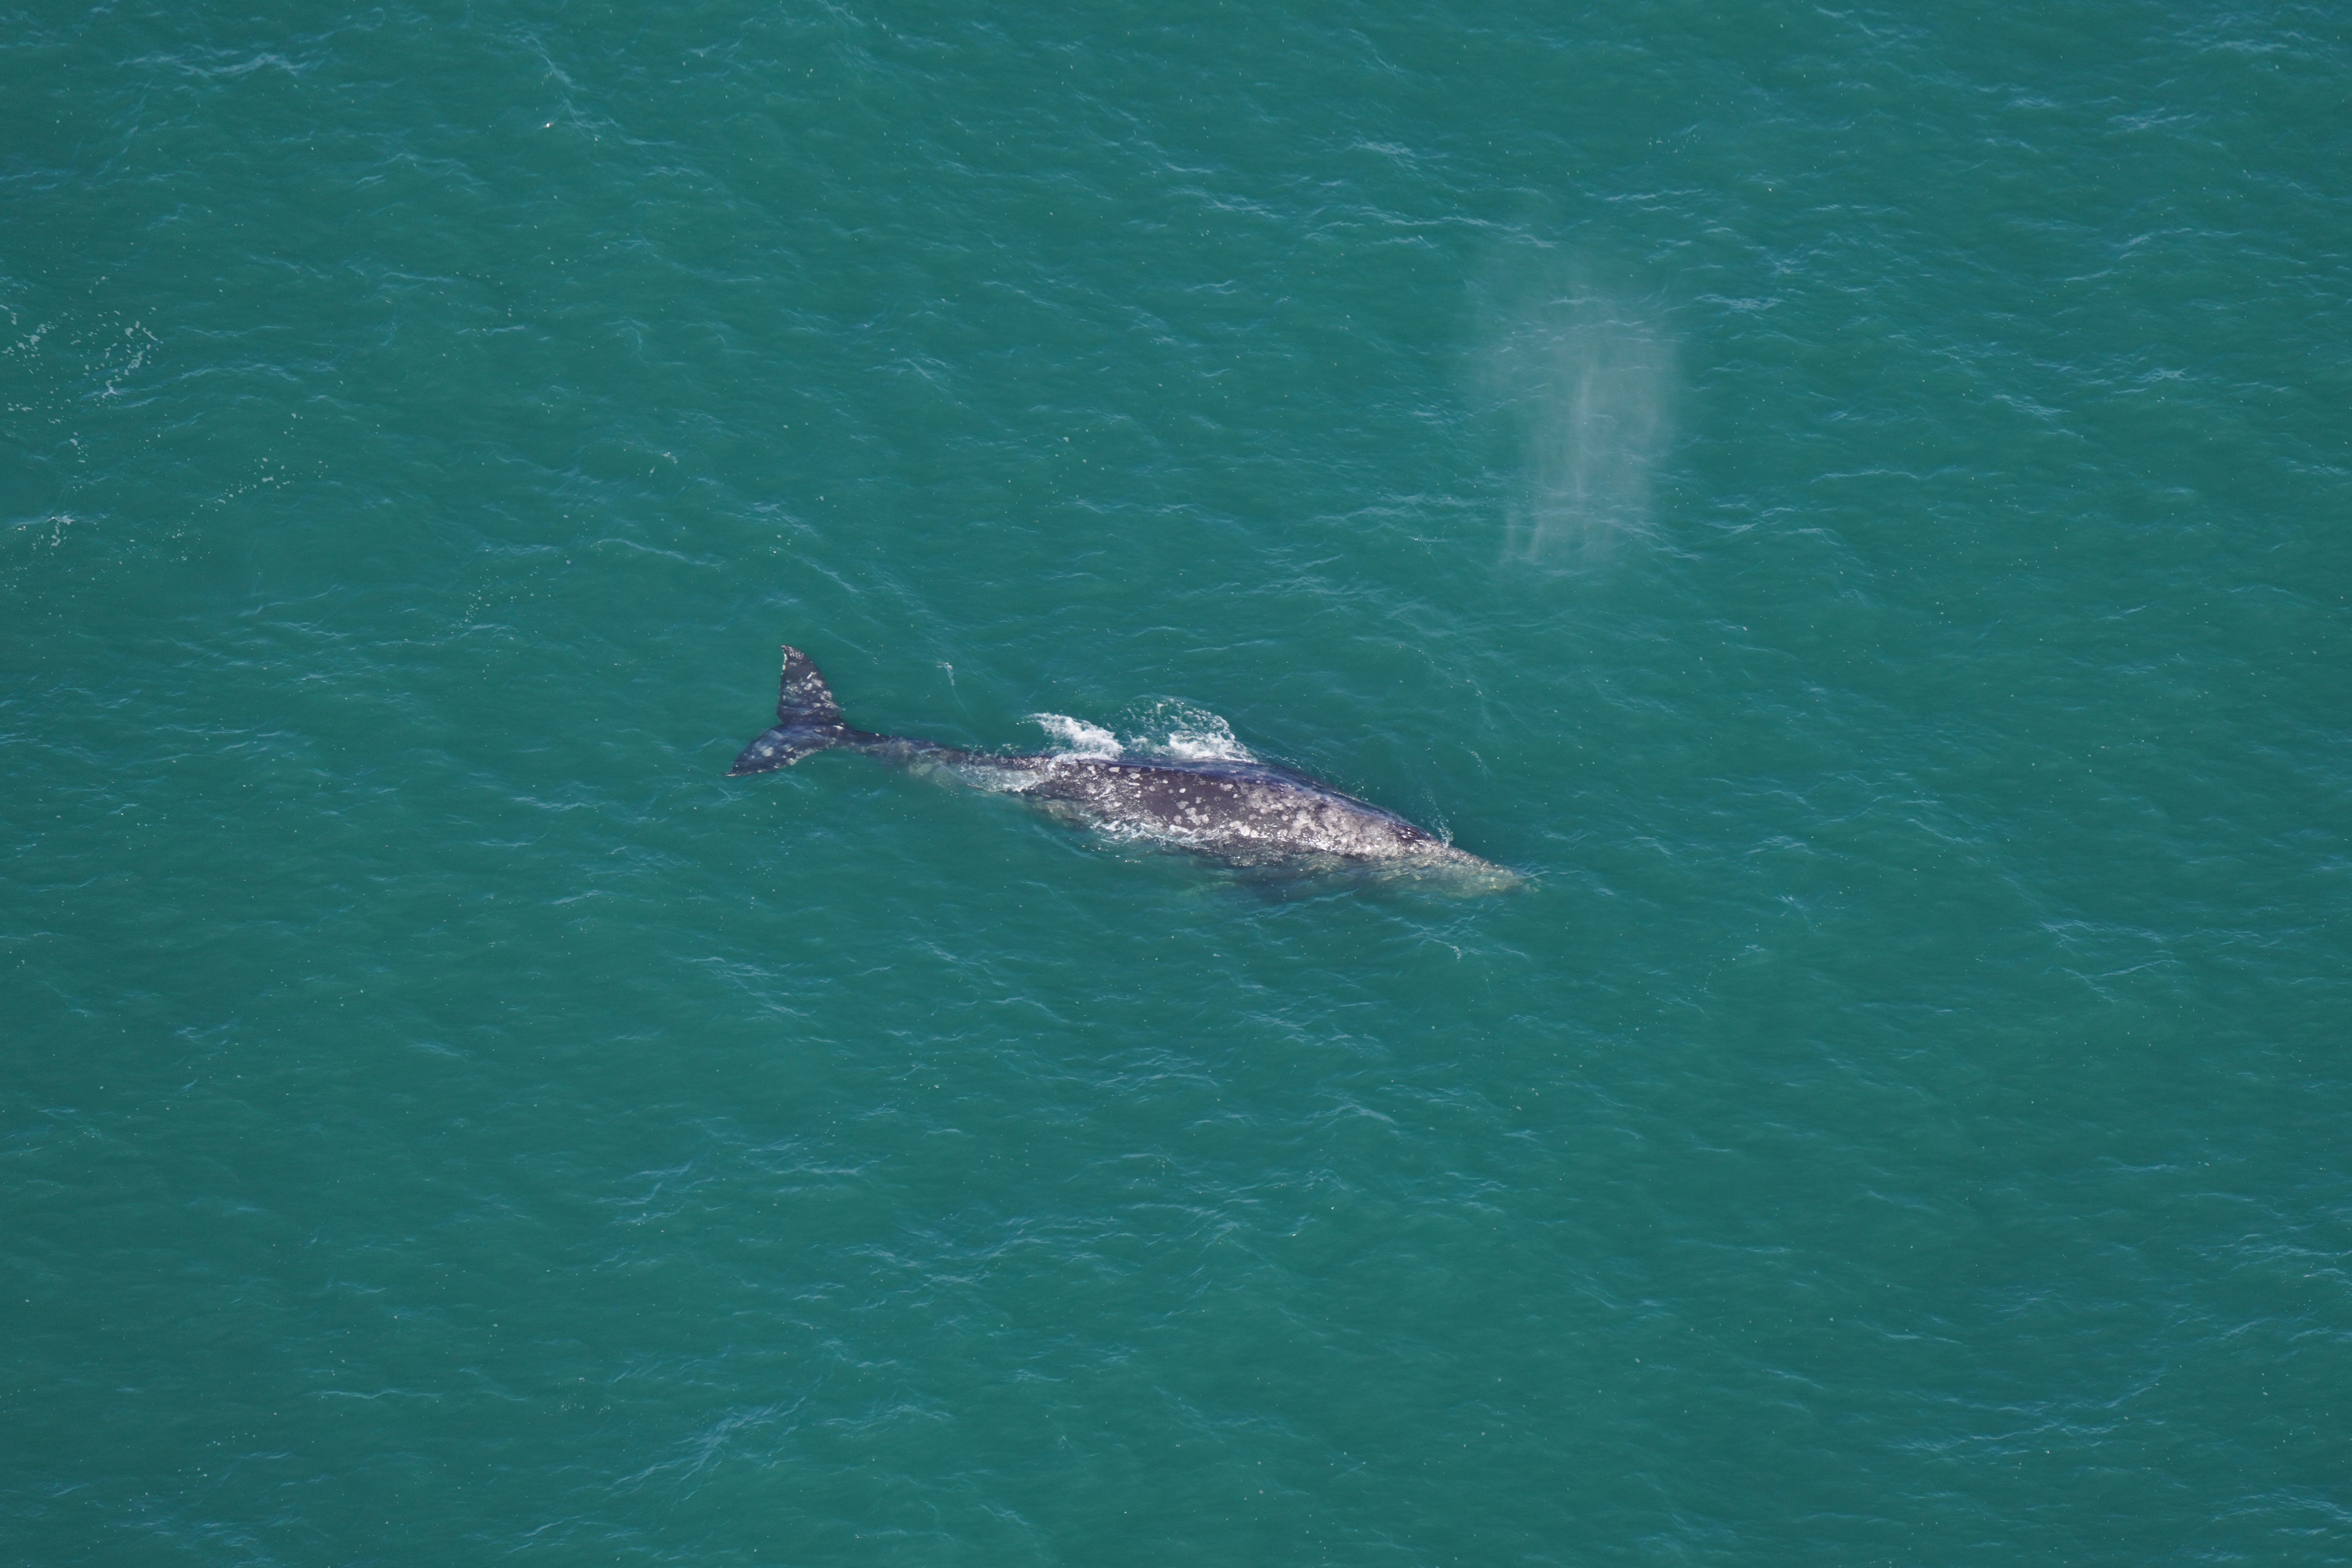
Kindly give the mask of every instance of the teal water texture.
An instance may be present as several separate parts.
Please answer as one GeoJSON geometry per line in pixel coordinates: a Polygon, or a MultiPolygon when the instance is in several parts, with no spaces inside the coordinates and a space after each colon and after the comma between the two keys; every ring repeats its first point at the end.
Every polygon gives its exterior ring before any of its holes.
{"type": "Polygon", "coordinates": [[[2345,1060],[2352,363],[2352,51],[2337,8],[1289,5],[557,5],[224,7],[19,5],[0,30],[5,1061],[0,1061],[0,1556],[22,1563],[2296,1563],[2352,1562],[2352,1074],[2345,1060]],[[758,779],[721,776],[769,715],[781,643],[808,647],[859,725],[988,749],[1216,732],[1433,826],[1527,879],[1493,898],[1244,879],[835,754],[758,779]]]}

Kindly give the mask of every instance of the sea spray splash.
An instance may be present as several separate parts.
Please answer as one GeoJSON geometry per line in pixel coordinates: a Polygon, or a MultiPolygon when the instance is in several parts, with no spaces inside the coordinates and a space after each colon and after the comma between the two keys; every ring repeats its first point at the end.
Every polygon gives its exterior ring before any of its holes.
{"type": "Polygon", "coordinates": [[[1184,762],[1252,762],[1255,756],[1234,734],[1229,724],[1221,715],[1179,700],[1164,700],[1155,704],[1133,738],[1139,750],[1184,762]]]}
{"type": "Polygon", "coordinates": [[[1066,715],[1042,712],[1027,716],[1055,742],[1058,753],[1081,757],[1151,756],[1183,762],[1253,762],[1255,756],[1237,740],[1224,718],[1192,704],[1164,699],[1126,728],[1125,734],[1066,715]]]}
{"type": "Polygon", "coordinates": [[[1087,757],[1108,758],[1121,755],[1123,750],[1118,736],[1108,730],[1069,716],[1053,713],[1035,713],[1028,716],[1029,721],[1038,724],[1057,745],[1055,749],[1059,754],[1087,757]]]}

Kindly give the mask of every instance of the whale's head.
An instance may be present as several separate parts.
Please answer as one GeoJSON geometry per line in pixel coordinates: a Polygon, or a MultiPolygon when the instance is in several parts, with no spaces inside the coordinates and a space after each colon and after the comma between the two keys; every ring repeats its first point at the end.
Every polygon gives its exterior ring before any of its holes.
{"type": "Polygon", "coordinates": [[[1370,880],[1456,897],[1472,897],[1513,891],[1526,887],[1528,879],[1517,872],[1431,837],[1393,858],[1358,865],[1359,873],[1370,880]]]}

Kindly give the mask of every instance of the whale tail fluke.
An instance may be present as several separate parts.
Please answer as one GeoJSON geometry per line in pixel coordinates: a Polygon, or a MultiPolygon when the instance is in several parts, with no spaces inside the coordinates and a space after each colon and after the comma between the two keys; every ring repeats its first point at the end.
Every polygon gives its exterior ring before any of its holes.
{"type": "Polygon", "coordinates": [[[782,649],[782,669],[777,716],[780,726],[807,723],[841,723],[841,710],[825,679],[812,660],[799,649],[786,645],[782,649]]]}
{"type": "Polygon", "coordinates": [[[844,723],[839,708],[823,675],[803,652],[789,646],[782,648],[783,663],[777,713],[778,724],[748,745],[730,768],[729,776],[744,776],[787,767],[814,752],[856,742],[866,738],[844,723]]]}

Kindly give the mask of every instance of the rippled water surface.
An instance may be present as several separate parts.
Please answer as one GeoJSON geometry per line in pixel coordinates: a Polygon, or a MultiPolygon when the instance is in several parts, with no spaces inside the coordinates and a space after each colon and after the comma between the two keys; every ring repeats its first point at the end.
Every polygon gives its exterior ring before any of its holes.
{"type": "Polygon", "coordinates": [[[2352,1097],[2345,941],[2352,750],[2352,40],[2329,7],[1723,7],[561,5],[229,8],[19,5],[0,27],[0,1556],[30,1563],[2307,1563],[2352,1562],[2352,1097]],[[781,643],[810,650],[859,726],[987,749],[1146,744],[1297,766],[1521,874],[1505,895],[1239,877],[836,753],[747,780],[721,775],[770,716],[781,643]]]}

